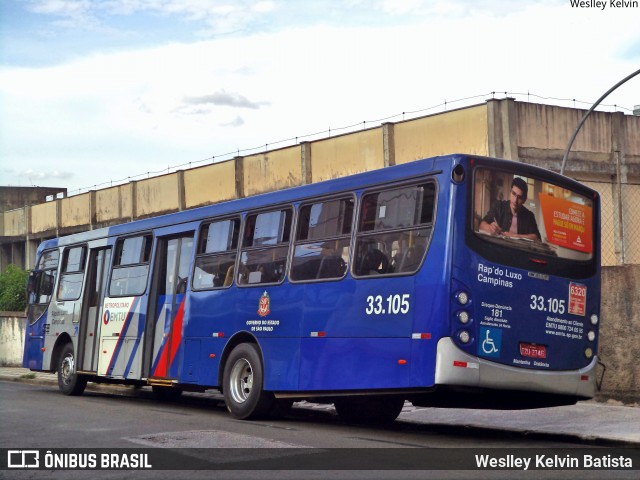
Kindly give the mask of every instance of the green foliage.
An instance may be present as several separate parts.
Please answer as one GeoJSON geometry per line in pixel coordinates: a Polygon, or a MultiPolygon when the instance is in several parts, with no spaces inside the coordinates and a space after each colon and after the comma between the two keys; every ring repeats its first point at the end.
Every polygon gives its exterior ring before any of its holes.
{"type": "Polygon", "coordinates": [[[26,308],[26,289],[29,275],[28,271],[23,270],[15,265],[9,265],[4,272],[0,273],[0,311],[24,311],[26,308]]]}

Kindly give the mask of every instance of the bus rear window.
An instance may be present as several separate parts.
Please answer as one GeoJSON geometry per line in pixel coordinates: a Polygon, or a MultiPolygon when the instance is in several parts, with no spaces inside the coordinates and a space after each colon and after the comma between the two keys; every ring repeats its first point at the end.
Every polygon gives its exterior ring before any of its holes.
{"type": "Polygon", "coordinates": [[[594,240],[594,222],[593,201],[587,197],[562,186],[534,178],[530,178],[505,171],[488,168],[479,168],[475,171],[473,201],[473,229],[480,238],[500,246],[522,250],[532,254],[571,260],[585,261],[593,258],[594,240]]]}

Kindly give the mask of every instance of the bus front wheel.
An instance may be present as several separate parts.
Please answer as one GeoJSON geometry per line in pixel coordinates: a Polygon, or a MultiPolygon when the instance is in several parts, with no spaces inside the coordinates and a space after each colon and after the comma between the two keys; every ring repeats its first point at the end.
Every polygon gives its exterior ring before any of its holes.
{"type": "Polygon", "coordinates": [[[258,418],[267,416],[274,405],[275,398],[272,393],[263,391],[263,370],[262,361],[257,346],[251,343],[243,343],[233,349],[225,365],[223,376],[223,393],[228,411],[236,418],[241,419],[258,418]]]}
{"type": "Polygon", "coordinates": [[[58,375],[58,385],[60,390],[66,395],[81,395],[84,391],[87,384],[87,378],[76,373],[76,361],[73,346],[71,343],[67,343],[63,348],[59,359],[57,371],[58,375]]]}

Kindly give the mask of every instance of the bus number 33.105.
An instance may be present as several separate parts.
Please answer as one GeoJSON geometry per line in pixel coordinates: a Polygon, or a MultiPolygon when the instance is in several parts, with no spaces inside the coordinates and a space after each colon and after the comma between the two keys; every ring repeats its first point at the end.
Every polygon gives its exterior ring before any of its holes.
{"type": "Polygon", "coordinates": [[[364,312],[368,315],[397,314],[407,314],[410,309],[409,298],[410,300],[410,294],[391,294],[386,299],[386,304],[382,295],[373,296],[373,295],[367,297],[367,306],[364,312]]]}
{"type": "Polygon", "coordinates": [[[556,314],[565,314],[565,300],[561,300],[556,298],[547,298],[545,303],[545,298],[542,296],[531,295],[531,302],[530,307],[532,310],[536,310],[546,312],[550,312],[556,314]]]}

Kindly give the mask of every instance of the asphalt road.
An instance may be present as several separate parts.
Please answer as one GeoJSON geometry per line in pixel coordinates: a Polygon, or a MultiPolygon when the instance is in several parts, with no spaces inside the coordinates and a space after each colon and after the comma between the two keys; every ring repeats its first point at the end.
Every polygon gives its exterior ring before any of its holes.
{"type": "Polygon", "coordinates": [[[483,449],[541,448],[553,450],[597,446],[577,438],[490,429],[451,424],[447,425],[401,419],[388,426],[365,426],[348,424],[339,420],[332,407],[305,403],[295,404],[292,414],[285,419],[274,421],[238,421],[228,415],[220,396],[205,394],[186,394],[176,403],[158,403],[148,390],[88,391],[81,397],[65,397],[53,386],[0,381],[0,447],[14,449],[73,449],[128,448],[132,449],[163,448],[168,455],[176,449],[186,449],[187,455],[178,459],[185,467],[215,453],[217,460],[232,469],[193,472],[164,470],[146,471],[0,471],[0,478],[172,478],[228,478],[232,479],[275,478],[281,479],[300,478],[515,478],[638,478],[638,471],[595,471],[587,470],[565,471],[515,471],[415,470],[415,466],[424,463],[399,460],[409,449],[464,448],[479,452],[483,449]],[[340,459],[341,451],[361,455],[360,462],[371,467],[364,470],[331,470],[340,459]],[[316,459],[326,462],[326,470],[320,470],[322,463],[312,463],[314,470],[292,470],[295,460],[308,452],[324,452],[316,459]],[[399,470],[393,471],[377,468],[386,459],[398,462],[399,470]],[[270,470],[255,470],[256,464],[269,466],[270,470]],[[196,449],[219,449],[201,451],[196,449]]]}

